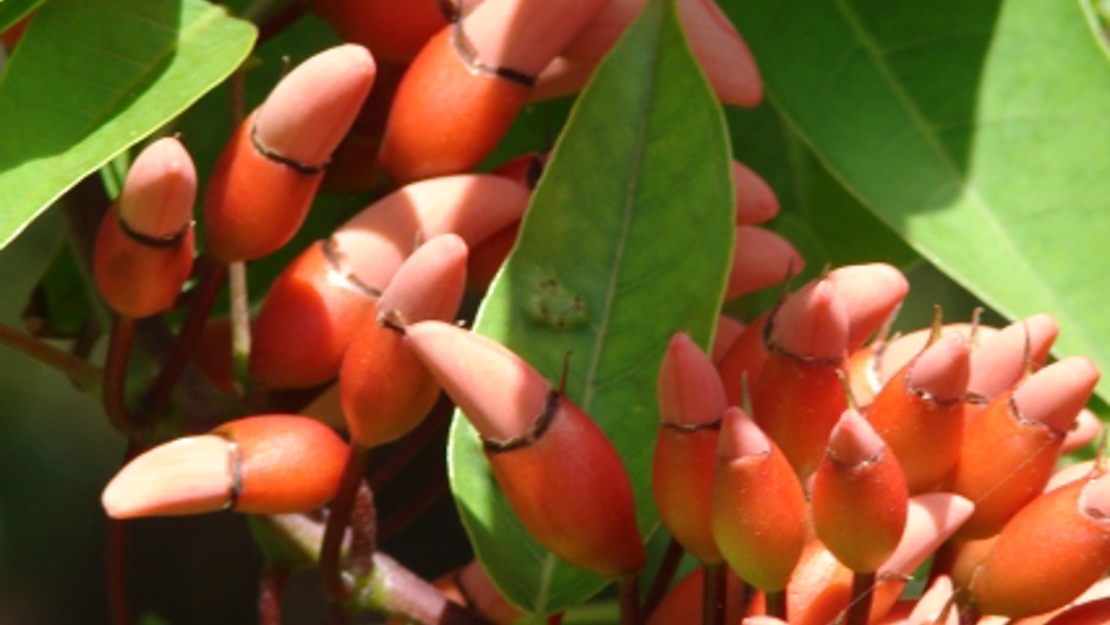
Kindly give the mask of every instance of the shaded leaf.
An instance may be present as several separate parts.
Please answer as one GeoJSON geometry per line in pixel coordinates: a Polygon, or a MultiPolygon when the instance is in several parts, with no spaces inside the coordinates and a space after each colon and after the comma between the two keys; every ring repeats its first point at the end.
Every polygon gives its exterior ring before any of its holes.
{"type": "MultiPolygon", "coordinates": [[[[760,61],[769,94],[806,142],[852,193],[934,264],[1005,315],[1015,317],[1046,311],[1056,315],[1063,328],[1057,346],[1062,354],[1090,354],[1104,369],[1110,365],[1110,317],[1103,313],[1103,278],[1110,270],[1110,211],[1110,146],[1104,139],[1110,131],[1110,73],[1088,17],[1078,3],[1047,0],[905,3],[847,0],[812,3],[799,0],[754,0],[727,5],[760,61]]],[[[1108,391],[1110,379],[1104,379],[1099,389],[1108,391]]]]}
{"type": "MultiPolygon", "coordinates": [[[[710,341],[725,283],[733,242],[733,194],[729,169],[729,150],[721,110],[687,50],[673,10],[655,0],[609,56],[578,101],[534,197],[515,250],[480,310],[476,330],[509,345],[556,384],[568,351],[571,355],[567,393],[605,429],[624,459],[636,494],[640,527],[646,537],[658,519],[650,494],[650,463],[657,427],[655,380],[670,335],[685,330],[704,346],[710,341]],[[557,317],[525,312],[545,281],[552,281],[584,310],[585,320],[560,327],[557,317]]],[[[527,534],[499,491],[488,469],[477,434],[457,415],[449,447],[452,487],[465,525],[480,559],[509,599],[534,614],[551,613],[582,601],[605,586],[609,581],[559,561],[527,534]]]]}
{"type": "Polygon", "coordinates": [[[8,66],[0,87],[0,173],[0,247],[8,244],[28,223],[73,184],[174,117],[234,70],[249,51],[256,33],[251,24],[228,17],[224,9],[199,0],[148,1],[142,0],[53,0],[42,7],[8,66]]]}
{"type": "Polygon", "coordinates": [[[0,0],[0,32],[4,31],[31,12],[45,0],[0,0]]]}

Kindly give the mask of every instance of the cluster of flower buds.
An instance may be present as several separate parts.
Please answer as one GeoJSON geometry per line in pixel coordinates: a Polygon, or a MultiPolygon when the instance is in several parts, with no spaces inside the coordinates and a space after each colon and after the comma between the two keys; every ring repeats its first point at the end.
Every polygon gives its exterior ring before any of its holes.
{"type": "MultiPolygon", "coordinates": [[[[1058,328],[1048,315],[1038,315],[1001,329],[959,323],[865,344],[906,296],[908,284],[896,270],[883,264],[840,268],[802,287],[718,348],[717,363],[683,335],[675,335],[661,365],[658,384],[661,424],[655,457],[654,490],[661,517],[675,539],[703,563],[706,580],[722,559],[752,589],[732,614],[767,615],[800,624],[934,623],[999,618],[1068,618],[1077,602],[1092,604],[1105,595],[1092,588],[1110,568],[1107,509],[1110,480],[1099,463],[1053,474],[1061,454],[1092,442],[1098,423],[1084,407],[1100,376],[1086,358],[1070,358],[1044,365],[1058,328]],[[909,576],[934,553],[930,590],[916,603],[899,599],[909,576]]],[[[710,581],[703,588],[679,583],[652,618],[651,623],[682,622],[674,616],[700,607],[710,581]]]]}

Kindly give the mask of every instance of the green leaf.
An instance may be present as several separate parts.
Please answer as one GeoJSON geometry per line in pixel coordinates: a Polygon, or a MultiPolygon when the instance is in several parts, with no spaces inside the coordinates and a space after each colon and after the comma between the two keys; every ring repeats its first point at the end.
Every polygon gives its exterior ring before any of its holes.
{"type": "Polygon", "coordinates": [[[167,122],[231,73],[248,53],[256,36],[252,25],[229,17],[223,9],[199,0],[150,1],[144,0],[53,0],[42,7],[11,60],[0,88],[0,207],[0,248],[8,244],[28,223],[77,181],[167,122]]]}
{"type": "MultiPolygon", "coordinates": [[[[612,53],[579,98],[524,220],[517,247],[480,310],[476,330],[513,348],[556,384],[567,353],[571,353],[566,393],[595,418],[621,453],[635,490],[640,528],[646,537],[657,520],[650,492],[650,463],[657,427],[655,384],[659,364],[671,334],[684,330],[703,346],[710,342],[731,258],[734,201],[729,168],[729,150],[722,112],[687,49],[672,4],[654,0],[612,53]],[[536,299],[550,296],[581,305],[582,317],[544,313],[532,305],[536,299]]],[[[580,603],[610,581],[560,561],[531,538],[511,510],[490,474],[476,432],[457,414],[449,445],[450,476],[460,513],[478,555],[509,600],[540,616],[580,603]]]]}
{"type": "Polygon", "coordinates": [[[44,0],[0,0],[0,33],[6,30],[12,25],[34,10],[38,5],[42,4],[44,0]]]}
{"type": "MultiPolygon", "coordinates": [[[[1110,315],[1105,314],[1104,278],[1110,271],[1110,211],[1105,210],[1110,188],[1110,74],[1093,30],[1097,23],[1076,1],[1044,0],[902,3],[850,0],[752,0],[729,5],[761,64],[768,93],[803,138],[852,193],[938,267],[1006,316],[1018,317],[1044,311],[1054,314],[1063,326],[1057,346],[1061,354],[1089,354],[1105,369],[1110,365],[1110,315]]],[[[1110,392],[1110,377],[1099,388],[1110,392]]]]}

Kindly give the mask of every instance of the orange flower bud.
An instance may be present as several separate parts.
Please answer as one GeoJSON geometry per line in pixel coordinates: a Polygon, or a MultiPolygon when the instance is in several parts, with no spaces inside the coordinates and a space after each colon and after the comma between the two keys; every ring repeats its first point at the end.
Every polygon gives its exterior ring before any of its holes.
{"type": "Polygon", "coordinates": [[[486,455],[494,475],[521,522],[540,543],[567,562],[609,577],[638,571],[644,564],[645,554],[637,525],[632,489],[621,459],[605,435],[584,412],[555,390],[530,365],[504,347],[484,337],[442,322],[426,321],[408,327],[404,338],[466,415],[484,440],[486,455]]]}
{"type": "Polygon", "coordinates": [[[804,259],[788,240],[776,233],[762,228],[741,225],[736,228],[736,242],[732,264],[725,296],[726,300],[743,296],[780,283],[786,278],[796,275],[804,268],[804,259]]]}
{"type": "Polygon", "coordinates": [[[941,482],[958,461],[964,426],[964,398],[969,377],[969,349],[966,341],[958,334],[944,334],[940,340],[923,351],[886,384],[872,402],[867,412],[867,419],[894,453],[904,472],[906,484],[911,494],[927,491],[941,482]]]}
{"type": "Polygon", "coordinates": [[[218,160],[206,191],[204,205],[207,242],[212,254],[223,262],[255,259],[271,253],[286,244],[294,235],[305,218],[320,183],[327,160],[351,126],[372,85],[376,70],[373,60],[365,48],[355,45],[343,45],[320,53],[298,66],[281,81],[263,104],[242,123],[218,160]]]}
{"type": "Polygon", "coordinates": [[[196,190],[196,175],[191,158],[177,138],[165,138],[154,142],[137,157],[126,179],[118,201],[106,214],[98,233],[94,251],[94,278],[101,293],[109,305],[120,314],[134,318],[148,317],[171,309],[192,269],[194,249],[192,219],[196,190]]]}
{"type": "Polygon", "coordinates": [[[245,513],[272,514],[306,511],[321,507],[331,499],[338,487],[348,447],[331,429],[309,418],[289,415],[264,415],[230,422],[205,435],[184,437],[153,448],[132,460],[109,483],[102,496],[102,504],[110,517],[118,519],[149,516],[175,516],[230,509],[245,513]]]}
{"type": "Polygon", "coordinates": [[[710,510],[712,502],[713,477],[716,469],[720,419],[726,408],[725,393],[715,369],[709,359],[686,334],[675,334],[661,363],[658,381],[659,412],[661,424],[655,450],[653,470],[653,492],[657,508],[664,523],[678,542],[702,562],[720,562],[721,556],[712,534],[710,510]]]}
{"type": "Polygon", "coordinates": [[[800,556],[805,541],[805,497],[798,479],[782,451],[739,408],[731,407],[724,414],[721,430],[718,465],[714,482],[712,504],[712,529],[721,553],[731,569],[753,586],[767,592],[778,592],[784,588],[800,556]]]}
{"type": "Polygon", "coordinates": [[[771,313],[765,313],[747,325],[733,341],[726,352],[718,358],[713,358],[717,363],[718,371],[726,390],[729,405],[741,405],[746,400],[743,396],[745,378],[749,389],[754,387],[761,371],[770,354],[764,341],[767,321],[771,313]]]}
{"type": "Polygon", "coordinates": [[[855,573],[873,573],[884,563],[898,545],[905,525],[908,495],[901,468],[891,451],[857,411],[848,409],[832,431],[827,451],[817,470],[812,487],[812,513],[818,537],[837,558],[855,573]]]}
{"type": "Polygon", "coordinates": [[[314,0],[311,4],[313,11],[345,40],[363,45],[370,49],[376,58],[395,63],[408,63],[429,39],[454,19],[454,3],[440,0],[409,0],[402,2],[391,0],[314,0]]]}
{"type": "Polygon", "coordinates": [[[535,76],[604,5],[604,0],[573,0],[555,4],[512,0],[486,0],[464,19],[442,30],[429,41],[413,61],[400,86],[387,126],[380,157],[381,168],[397,181],[404,182],[472,169],[494,148],[528,98],[535,76]]]}
{"type": "Polygon", "coordinates": [[[972,586],[975,600],[983,613],[1020,617],[1043,613],[1066,605],[1104,575],[1110,563],[1110,475],[1101,475],[1088,481],[1076,482],[1039,497],[1016,514],[1004,528],[972,586]]]}
{"type": "Polygon", "coordinates": [[[447,234],[432,239],[416,251],[400,268],[378,302],[377,313],[365,322],[356,335],[343,360],[339,381],[341,405],[353,440],[368,448],[396,440],[416,427],[431,409],[439,393],[439,387],[426,368],[402,340],[405,325],[429,319],[450,321],[457,312],[464,290],[467,247],[457,235],[447,234]]]}
{"type": "Polygon", "coordinates": [[[843,363],[849,327],[847,313],[831,282],[822,280],[808,285],[787,299],[772,317],[770,337],[772,352],[752,388],[753,415],[762,430],[776,442],[800,476],[809,476],[822,458],[829,434],[847,405],[839,375],[843,363]]]}
{"type": "Polygon", "coordinates": [[[1052,473],[1064,439],[1064,434],[1085,404],[1099,378],[1099,372],[1089,360],[1077,357],[1058,362],[1037,372],[1024,381],[1011,392],[996,398],[988,407],[969,418],[965,431],[960,460],[950,481],[954,491],[976,501],[976,513],[959,532],[959,539],[982,538],[998,532],[1011,517],[1043,491],[1052,473]]]}

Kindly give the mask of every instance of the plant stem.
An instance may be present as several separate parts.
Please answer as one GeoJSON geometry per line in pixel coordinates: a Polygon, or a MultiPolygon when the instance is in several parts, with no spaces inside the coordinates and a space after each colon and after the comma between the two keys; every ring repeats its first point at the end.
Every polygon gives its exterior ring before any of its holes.
{"type": "Polygon", "coordinates": [[[176,382],[188,364],[219,293],[227,274],[227,265],[212,260],[204,269],[188,312],[170,355],[152,386],[147,399],[147,405],[154,414],[166,411],[176,382]]]}
{"type": "Polygon", "coordinates": [[[620,605],[621,625],[637,625],[641,622],[639,594],[639,573],[629,573],[619,578],[618,583],[618,590],[620,605]]]}
{"type": "Polygon", "coordinates": [[[107,541],[108,557],[107,566],[109,605],[112,625],[130,625],[131,621],[129,609],[126,582],[126,522],[114,519],[108,519],[108,537],[107,541]]]}
{"type": "Polygon", "coordinates": [[[307,13],[308,9],[306,2],[295,0],[262,20],[258,25],[259,34],[256,46],[260,45],[283,31],[301,19],[307,13]]]}
{"type": "Polygon", "coordinates": [[[724,625],[726,614],[727,588],[727,566],[722,562],[703,564],[703,625],[724,625]]]}
{"type": "Polygon", "coordinates": [[[875,577],[875,572],[865,573],[856,572],[853,578],[851,597],[844,625],[868,625],[870,615],[875,577]]]}
{"type": "Polygon", "coordinates": [[[130,439],[135,437],[136,427],[126,407],[126,385],[128,365],[135,326],[135,320],[129,316],[116,314],[110,336],[103,378],[103,402],[109,421],[115,429],[130,439]]]}
{"type": "Polygon", "coordinates": [[[330,598],[337,603],[345,600],[350,592],[343,580],[340,562],[340,553],[359,487],[362,481],[366,463],[369,456],[369,450],[352,440],[347,460],[337,493],[330,506],[330,511],[325,528],[319,561],[319,569],[323,584],[330,598]]]}
{"type": "Polygon", "coordinates": [[[282,599],[284,587],[290,573],[287,567],[266,562],[263,569],[260,582],[258,603],[259,617],[259,625],[282,625],[282,599]]]}
{"type": "Polygon", "coordinates": [[[241,396],[248,396],[250,383],[249,362],[251,346],[249,296],[247,283],[246,264],[242,260],[229,264],[229,274],[231,309],[232,353],[233,370],[240,387],[241,396]]]}
{"type": "Polygon", "coordinates": [[[672,537],[668,545],[644,604],[643,613],[647,616],[651,615],[664,597],[682,560],[685,548],[672,537]]]}
{"type": "Polygon", "coordinates": [[[352,574],[357,577],[362,577],[370,573],[373,565],[372,556],[376,550],[377,532],[377,522],[376,509],[373,494],[365,480],[360,479],[350,520],[352,531],[349,552],[349,568],[352,574]]]}
{"type": "Polygon", "coordinates": [[[766,615],[785,621],[787,620],[787,606],[785,589],[772,592],[765,590],[766,615]]]}
{"type": "Polygon", "coordinates": [[[80,390],[94,395],[100,387],[103,374],[99,368],[62,350],[4,324],[0,323],[0,343],[15,349],[41,363],[69,376],[80,390]]]}

